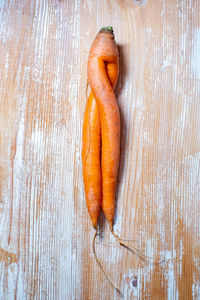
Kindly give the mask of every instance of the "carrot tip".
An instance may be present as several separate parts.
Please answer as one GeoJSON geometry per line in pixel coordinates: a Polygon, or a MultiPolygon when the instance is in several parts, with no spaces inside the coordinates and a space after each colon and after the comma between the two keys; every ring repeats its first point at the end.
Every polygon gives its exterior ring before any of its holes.
{"type": "Polygon", "coordinates": [[[93,223],[93,227],[97,232],[97,225],[94,225],[93,223]]]}
{"type": "Polygon", "coordinates": [[[109,221],[109,225],[111,233],[113,230],[113,225],[112,221],[109,221]]]}
{"type": "Polygon", "coordinates": [[[97,230],[97,218],[92,218],[92,224],[94,229],[97,230]]]}

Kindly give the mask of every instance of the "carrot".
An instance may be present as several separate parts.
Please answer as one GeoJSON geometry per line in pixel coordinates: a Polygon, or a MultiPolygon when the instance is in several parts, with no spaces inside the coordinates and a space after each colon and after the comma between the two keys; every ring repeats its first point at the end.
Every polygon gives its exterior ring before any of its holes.
{"type": "Polygon", "coordinates": [[[118,51],[114,37],[113,32],[111,28],[102,28],[94,41],[90,51],[88,62],[88,80],[98,108],[101,127],[101,137],[102,145],[101,160],[102,182],[102,200],[101,205],[104,213],[109,223],[111,231],[112,230],[115,207],[115,192],[119,162],[120,146],[120,119],[119,110],[115,95],[112,87],[111,82],[117,81],[118,73],[119,56],[118,51]],[[110,80],[109,82],[108,74],[110,74],[110,80]]]}
{"type": "Polygon", "coordinates": [[[101,198],[101,177],[100,154],[100,122],[98,109],[94,98],[91,92],[87,102],[84,118],[83,129],[82,156],[82,161],[83,177],[85,188],[86,201],[88,209],[92,222],[94,228],[98,227],[97,226],[97,221],[99,214],[100,210],[101,198]]]}
{"type": "MultiPolygon", "coordinates": [[[[100,118],[97,104],[91,91],[87,103],[84,118],[83,131],[82,154],[83,177],[85,189],[87,207],[92,221],[93,227],[96,228],[97,224],[97,220],[99,215],[100,209],[101,204],[104,211],[105,209],[103,208],[109,205],[106,197],[101,201],[102,192],[101,187],[102,182],[100,151],[101,127],[100,122],[100,118]]],[[[118,59],[113,62],[109,62],[105,65],[107,77],[109,82],[113,89],[115,88],[117,82],[119,65],[118,67],[118,59]]],[[[114,215],[114,212],[111,214],[114,215]]],[[[114,198],[111,199],[114,200],[114,198]]]]}

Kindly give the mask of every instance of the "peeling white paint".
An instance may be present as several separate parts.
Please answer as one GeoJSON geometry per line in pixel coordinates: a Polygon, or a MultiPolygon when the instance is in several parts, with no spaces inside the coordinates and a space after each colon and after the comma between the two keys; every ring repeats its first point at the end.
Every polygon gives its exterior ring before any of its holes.
{"type": "Polygon", "coordinates": [[[129,0],[129,3],[135,5],[136,6],[140,5],[144,5],[147,4],[147,0],[129,0]]]}
{"type": "MultiPolygon", "coordinates": [[[[20,179],[21,175],[22,175],[23,163],[24,147],[25,129],[25,124],[26,120],[25,118],[27,102],[27,98],[25,94],[22,100],[21,99],[20,116],[19,125],[17,134],[16,145],[16,152],[14,162],[15,172],[15,176],[20,179]]],[[[18,186],[17,182],[16,185],[17,186],[18,186]]]]}
{"type": "Polygon", "coordinates": [[[193,71],[196,79],[200,80],[200,48],[200,28],[198,28],[194,33],[193,37],[192,52],[191,62],[193,71]]]}
{"type": "Polygon", "coordinates": [[[169,260],[168,266],[165,272],[165,276],[166,276],[168,283],[168,300],[174,299],[178,299],[178,290],[176,286],[176,280],[174,272],[174,266],[169,260]]]}
{"type": "Polygon", "coordinates": [[[140,294],[139,287],[140,283],[139,280],[138,271],[130,269],[129,270],[127,274],[126,272],[123,276],[122,285],[122,290],[124,297],[125,300],[134,299],[138,299],[138,298],[140,294]]]}
{"type": "Polygon", "coordinates": [[[163,5],[160,16],[163,17],[165,14],[165,0],[163,0],[162,3],[163,5]]]}
{"type": "Polygon", "coordinates": [[[32,80],[38,83],[41,83],[42,81],[42,70],[41,69],[33,68],[32,68],[31,72],[32,70],[32,80]]]}
{"type": "Polygon", "coordinates": [[[36,123],[34,132],[33,130],[32,133],[31,138],[31,142],[33,145],[33,150],[35,154],[35,156],[40,164],[43,164],[45,159],[44,152],[44,148],[43,150],[44,144],[44,131],[39,129],[38,126],[38,124],[36,123]]]}
{"type": "MultiPolygon", "coordinates": [[[[193,282],[194,282],[192,286],[192,289],[193,299],[199,299],[200,295],[200,280],[196,280],[196,279],[193,275],[193,282]]],[[[199,270],[199,267],[198,268],[199,270]]]]}
{"type": "Polygon", "coordinates": [[[168,55],[163,62],[163,67],[162,65],[163,69],[171,65],[172,61],[172,59],[171,55],[168,55]]]}

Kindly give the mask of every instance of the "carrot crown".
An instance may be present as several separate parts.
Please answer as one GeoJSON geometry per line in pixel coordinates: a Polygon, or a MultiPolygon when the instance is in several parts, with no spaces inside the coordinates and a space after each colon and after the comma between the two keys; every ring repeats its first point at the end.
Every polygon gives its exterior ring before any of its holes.
{"type": "Polygon", "coordinates": [[[113,27],[109,26],[107,27],[102,27],[100,31],[99,30],[100,34],[102,32],[109,33],[113,33],[113,27]]]}

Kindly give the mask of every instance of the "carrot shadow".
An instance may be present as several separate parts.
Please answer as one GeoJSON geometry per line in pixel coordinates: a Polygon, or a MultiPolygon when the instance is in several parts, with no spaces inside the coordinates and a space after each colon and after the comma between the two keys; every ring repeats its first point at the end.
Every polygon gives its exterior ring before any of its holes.
{"type": "Polygon", "coordinates": [[[102,210],[101,208],[100,214],[98,220],[99,226],[99,230],[98,235],[99,233],[99,239],[102,240],[103,240],[104,236],[105,229],[105,225],[106,219],[102,210]]]}

